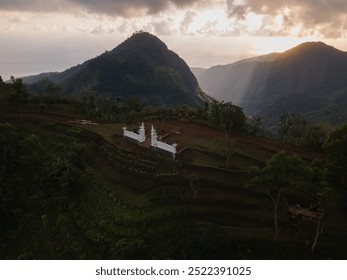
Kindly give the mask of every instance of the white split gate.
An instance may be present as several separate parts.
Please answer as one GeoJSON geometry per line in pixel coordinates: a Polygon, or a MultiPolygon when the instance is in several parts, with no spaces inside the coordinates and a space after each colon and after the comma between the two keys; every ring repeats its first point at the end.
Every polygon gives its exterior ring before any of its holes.
{"type": "Polygon", "coordinates": [[[152,124],[151,135],[151,146],[155,149],[159,148],[159,149],[167,151],[173,154],[173,159],[175,159],[176,151],[177,144],[175,143],[172,145],[168,144],[164,142],[158,141],[158,137],[157,135],[156,128],[155,130],[152,124]]]}
{"type": "MultiPolygon", "coordinates": [[[[161,141],[158,141],[158,136],[156,130],[152,124],[151,135],[151,146],[155,149],[160,149],[171,153],[173,157],[174,160],[177,151],[176,150],[177,144],[175,143],[172,145],[166,143],[161,141]]],[[[142,143],[146,141],[145,128],[143,121],[141,125],[139,128],[139,132],[137,133],[130,131],[127,130],[127,127],[123,127],[123,136],[130,139],[137,141],[138,143],[142,143]]]]}
{"type": "Polygon", "coordinates": [[[142,124],[139,128],[139,132],[138,134],[134,132],[130,131],[127,130],[127,127],[123,127],[123,136],[129,138],[138,142],[138,143],[142,143],[145,142],[146,138],[145,133],[145,127],[143,121],[142,124]]]}

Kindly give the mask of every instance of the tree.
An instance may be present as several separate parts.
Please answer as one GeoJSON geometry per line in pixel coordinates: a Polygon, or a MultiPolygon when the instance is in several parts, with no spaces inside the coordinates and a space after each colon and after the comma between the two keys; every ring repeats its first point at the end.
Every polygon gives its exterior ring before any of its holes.
{"type": "Polygon", "coordinates": [[[201,184],[198,176],[194,173],[189,177],[190,186],[192,189],[194,194],[194,198],[196,199],[198,191],[200,190],[201,186],[201,184]]]}
{"type": "Polygon", "coordinates": [[[309,128],[308,133],[306,137],[306,143],[309,147],[321,152],[323,144],[325,143],[328,138],[330,132],[331,132],[332,128],[330,124],[326,122],[320,122],[314,124],[309,128]]]}
{"type": "Polygon", "coordinates": [[[317,225],[314,240],[311,247],[311,252],[314,253],[317,245],[318,244],[318,240],[320,236],[323,232],[322,221],[325,215],[326,211],[326,202],[332,195],[333,190],[329,187],[325,187],[323,190],[322,195],[321,197],[320,195],[316,201],[317,205],[318,203],[319,209],[317,221],[317,225]]]}
{"type": "Polygon", "coordinates": [[[34,173],[37,168],[37,164],[44,162],[44,150],[41,143],[40,139],[37,135],[33,134],[32,134],[25,136],[20,142],[19,148],[17,152],[19,153],[18,157],[20,161],[21,165],[25,166],[27,170],[29,170],[34,173]]]}
{"type": "Polygon", "coordinates": [[[5,201],[9,195],[10,191],[10,187],[8,182],[12,180],[12,174],[11,169],[14,169],[15,165],[14,163],[16,156],[15,157],[18,140],[18,136],[16,128],[12,125],[8,123],[0,123],[0,146],[2,150],[0,158],[0,205],[3,209],[3,201],[5,201]]]}
{"type": "Polygon", "coordinates": [[[29,94],[24,84],[23,85],[23,80],[19,78],[14,78],[12,75],[11,78],[13,91],[12,95],[9,97],[9,101],[14,104],[17,105],[21,105],[26,103],[29,96],[29,94]]]}
{"type": "Polygon", "coordinates": [[[0,94],[2,93],[2,89],[7,85],[3,82],[3,80],[1,76],[0,74],[0,94]]]}
{"type": "Polygon", "coordinates": [[[44,113],[47,107],[48,106],[44,103],[40,103],[39,106],[39,111],[40,113],[44,113]]]}
{"type": "Polygon", "coordinates": [[[137,123],[141,118],[142,112],[145,107],[145,103],[140,100],[137,96],[128,96],[124,102],[124,108],[125,115],[124,115],[126,123],[130,124],[135,123],[137,123]]]}
{"type": "Polygon", "coordinates": [[[13,104],[20,107],[21,118],[23,122],[23,105],[25,105],[26,104],[28,100],[29,94],[24,84],[23,83],[22,79],[16,78],[15,79],[12,75],[11,77],[12,85],[12,92],[9,96],[8,101],[13,104]]]}
{"type": "Polygon", "coordinates": [[[311,209],[315,210],[317,214],[317,224],[313,242],[311,248],[311,252],[314,253],[320,236],[323,232],[323,223],[322,223],[326,213],[326,205],[333,195],[333,191],[328,181],[328,173],[327,164],[322,161],[314,160],[309,166],[305,167],[302,178],[297,186],[303,193],[309,199],[315,203],[311,207],[311,209]]]}
{"type": "Polygon", "coordinates": [[[219,112],[220,110],[219,103],[215,102],[212,103],[211,114],[211,118],[214,123],[219,124],[220,122],[220,112],[219,112]]]}
{"type": "Polygon", "coordinates": [[[347,167],[347,123],[331,132],[327,140],[324,144],[323,147],[324,151],[328,153],[329,159],[335,163],[342,166],[347,167]]]}
{"type": "Polygon", "coordinates": [[[327,140],[323,145],[323,150],[328,154],[328,158],[331,165],[330,170],[333,175],[331,176],[334,183],[341,186],[345,186],[347,182],[347,127],[347,123],[331,132],[327,140]]]}
{"type": "Polygon", "coordinates": [[[220,105],[220,111],[219,109],[220,115],[220,121],[223,123],[226,130],[240,131],[244,126],[246,122],[246,117],[241,107],[234,105],[230,102],[225,103],[221,102],[220,105]]]}
{"type": "Polygon", "coordinates": [[[184,118],[188,116],[190,109],[188,105],[186,104],[182,104],[180,105],[176,108],[177,112],[177,113],[179,116],[180,117],[184,118]]]}
{"type": "Polygon", "coordinates": [[[295,114],[291,113],[287,113],[287,114],[281,116],[279,125],[279,129],[278,133],[281,141],[290,143],[298,145],[300,145],[302,140],[305,136],[307,131],[307,124],[306,120],[302,116],[295,114]]]}
{"type": "Polygon", "coordinates": [[[52,179],[51,185],[59,186],[60,190],[66,196],[71,196],[72,193],[78,193],[78,188],[82,187],[84,183],[83,181],[82,172],[84,167],[81,162],[81,158],[83,157],[84,146],[83,144],[75,143],[74,142],[62,147],[62,152],[57,155],[54,155],[51,159],[47,161],[44,167],[51,181],[52,179]]]}
{"type": "Polygon", "coordinates": [[[121,101],[122,100],[120,96],[117,96],[115,101],[116,102],[112,104],[112,110],[116,115],[118,121],[120,121],[120,116],[122,111],[121,104],[122,106],[121,101]]]}
{"type": "Polygon", "coordinates": [[[247,119],[247,123],[246,128],[247,133],[252,136],[264,136],[265,132],[265,130],[262,122],[262,118],[256,115],[257,116],[252,116],[252,117],[247,119]]]}
{"type": "Polygon", "coordinates": [[[50,81],[46,82],[48,83],[46,89],[47,93],[50,95],[58,97],[61,91],[61,87],[60,87],[54,83],[50,81]]]}
{"type": "Polygon", "coordinates": [[[96,108],[95,95],[93,93],[89,92],[83,92],[83,101],[84,105],[88,112],[90,111],[94,111],[96,108]]]}
{"type": "Polygon", "coordinates": [[[11,124],[7,123],[0,123],[0,144],[2,147],[2,160],[5,164],[6,162],[10,151],[17,141],[18,134],[17,136],[16,128],[11,124]]]}
{"type": "Polygon", "coordinates": [[[0,94],[2,90],[6,85],[3,80],[0,74],[0,94]]]}
{"type": "Polygon", "coordinates": [[[130,96],[128,97],[127,97],[124,104],[126,112],[127,111],[133,111],[137,113],[143,112],[142,111],[145,106],[145,103],[142,101],[136,96],[130,96]]]}
{"type": "Polygon", "coordinates": [[[283,189],[294,186],[297,182],[297,180],[302,172],[303,167],[303,161],[299,157],[295,156],[287,155],[283,152],[278,152],[269,160],[267,162],[266,166],[262,168],[255,166],[251,167],[250,171],[253,177],[248,183],[248,187],[252,188],[268,196],[273,204],[274,210],[274,227],[275,231],[274,236],[274,240],[276,243],[278,236],[278,223],[277,219],[278,213],[278,207],[281,197],[283,197],[283,189]]]}
{"type": "Polygon", "coordinates": [[[229,169],[229,165],[231,156],[234,154],[234,150],[233,148],[234,142],[228,134],[229,133],[225,132],[225,149],[224,153],[227,157],[226,165],[226,169],[229,169]]]}

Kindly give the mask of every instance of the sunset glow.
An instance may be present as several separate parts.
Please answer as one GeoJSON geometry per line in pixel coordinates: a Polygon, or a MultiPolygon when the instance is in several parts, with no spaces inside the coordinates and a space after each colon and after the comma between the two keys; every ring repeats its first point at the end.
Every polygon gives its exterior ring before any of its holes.
{"type": "Polygon", "coordinates": [[[254,49],[252,50],[251,54],[258,55],[262,55],[271,53],[276,52],[283,52],[300,44],[304,42],[311,41],[315,41],[314,38],[310,38],[306,37],[305,38],[285,37],[262,37],[264,38],[259,38],[255,41],[254,45],[254,49]]]}
{"type": "Polygon", "coordinates": [[[19,76],[47,71],[60,71],[79,63],[115,47],[133,33],[139,30],[147,31],[157,36],[182,57],[191,66],[209,67],[218,64],[226,64],[250,56],[283,51],[305,41],[325,41],[343,50],[347,50],[347,23],[345,15],[347,3],[343,4],[339,1],[319,2],[312,4],[308,1],[295,0],[286,4],[281,1],[220,0],[211,2],[200,0],[132,1],[116,1],[106,0],[96,5],[95,2],[78,0],[63,0],[56,7],[56,1],[45,1],[32,0],[24,2],[18,1],[0,1],[0,35],[2,39],[0,58],[0,75],[6,79],[11,75],[19,76]],[[7,62],[11,56],[11,63],[7,62]]]}

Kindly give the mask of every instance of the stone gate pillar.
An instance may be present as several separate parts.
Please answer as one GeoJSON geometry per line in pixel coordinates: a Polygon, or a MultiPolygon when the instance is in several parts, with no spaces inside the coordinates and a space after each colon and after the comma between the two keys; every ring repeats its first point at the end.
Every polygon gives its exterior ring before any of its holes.
{"type": "Polygon", "coordinates": [[[145,131],[145,127],[143,121],[139,129],[139,141],[140,143],[145,142],[146,138],[145,131]]]}
{"type": "Polygon", "coordinates": [[[156,129],[155,130],[152,124],[151,131],[151,146],[155,148],[157,147],[157,138],[158,138],[157,134],[156,129]]]}

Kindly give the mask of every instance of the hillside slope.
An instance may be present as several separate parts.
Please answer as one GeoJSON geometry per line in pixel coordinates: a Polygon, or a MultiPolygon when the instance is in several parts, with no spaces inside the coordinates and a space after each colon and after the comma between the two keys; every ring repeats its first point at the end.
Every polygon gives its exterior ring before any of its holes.
{"type": "Polygon", "coordinates": [[[165,44],[155,36],[145,32],[136,33],[114,49],[103,54],[80,65],[71,68],[61,73],[48,73],[24,78],[24,83],[31,84],[31,88],[36,90],[40,88],[39,83],[44,84],[41,80],[48,80],[59,85],[62,89],[62,93],[68,95],[79,94],[84,91],[88,91],[100,96],[115,97],[121,97],[136,96],[140,98],[148,104],[155,105],[163,105],[174,106],[185,103],[191,105],[201,104],[209,98],[200,88],[196,79],[185,62],[175,53],[169,50],[165,44]]]}
{"type": "Polygon", "coordinates": [[[333,123],[340,123],[347,118],[346,106],[347,102],[347,53],[338,50],[321,42],[307,42],[280,54],[274,54],[246,60],[223,66],[212,67],[197,77],[201,87],[212,96],[220,100],[230,101],[244,108],[248,114],[258,114],[271,124],[281,115],[288,112],[292,112],[301,114],[312,120],[327,120],[333,123]]]}

